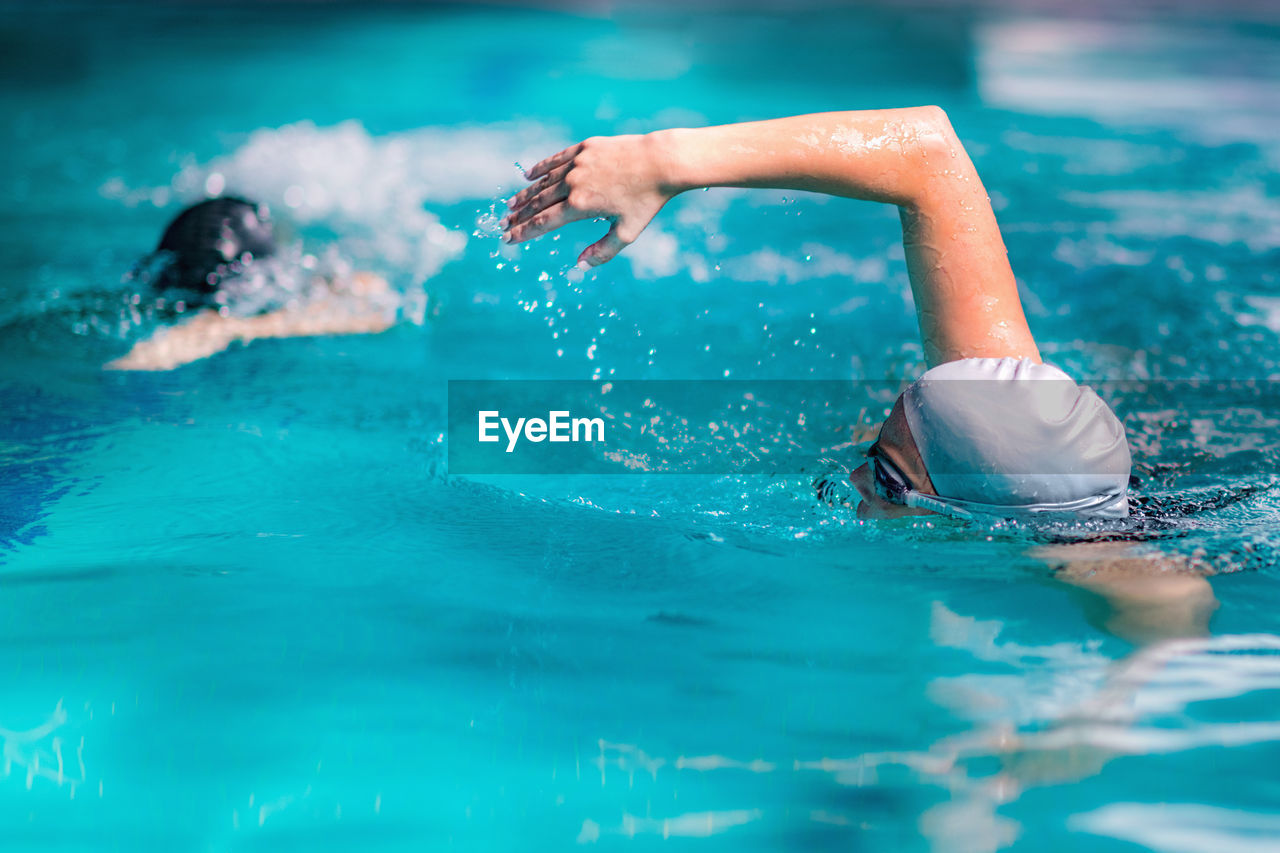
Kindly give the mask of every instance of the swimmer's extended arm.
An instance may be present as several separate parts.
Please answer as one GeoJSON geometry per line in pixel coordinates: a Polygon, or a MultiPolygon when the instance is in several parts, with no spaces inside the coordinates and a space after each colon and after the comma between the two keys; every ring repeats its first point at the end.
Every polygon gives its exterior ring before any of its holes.
{"type": "Polygon", "coordinates": [[[283,309],[252,317],[223,316],[212,310],[202,310],[185,322],[158,331],[151,337],[138,343],[124,356],[106,364],[104,368],[114,370],[170,370],[225,350],[235,342],[248,343],[256,339],[368,333],[382,332],[392,324],[390,313],[378,298],[389,291],[388,285],[381,277],[367,273],[358,273],[340,287],[333,287],[328,296],[313,300],[297,310],[283,309]]]}
{"type": "Polygon", "coordinates": [[[907,262],[926,356],[930,366],[966,357],[1027,357],[1039,362],[1039,353],[1027,325],[1000,231],[981,181],[943,111],[935,106],[887,110],[827,113],[707,128],[666,130],[642,136],[597,137],[586,140],[538,163],[526,175],[534,183],[514,197],[505,225],[510,242],[524,242],[575,220],[604,216],[615,220],[607,235],[583,252],[579,260],[595,266],[607,261],[636,238],[668,200],[683,191],[708,186],[760,187],[794,189],[895,204],[900,208],[907,262]]]}

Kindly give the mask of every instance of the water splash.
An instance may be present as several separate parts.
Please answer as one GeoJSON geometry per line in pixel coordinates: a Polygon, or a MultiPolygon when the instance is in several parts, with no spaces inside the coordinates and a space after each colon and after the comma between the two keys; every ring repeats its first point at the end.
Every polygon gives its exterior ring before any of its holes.
{"type": "Polygon", "coordinates": [[[263,201],[300,225],[323,224],[340,235],[338,244],[343,253],[359,262],[379,262],[382,267],[406,273],[417,282],[429,278],[464,251],[466,235],[443,223],[439,213],[427,210],[490,196],[495,186],[514,183],[510,163],[522,153],[555,150],[562,140],[543,124],[512,124],[450,128],[427,128],[375,137],[355,120],[324,128],[307,121],[254,131],[235,151],[202,163],[189,158],[167,187],[130,187],[116,178],[101,187],[102,194],[130,205],[194,201],[210,194],[236,194],[263,201]]]}

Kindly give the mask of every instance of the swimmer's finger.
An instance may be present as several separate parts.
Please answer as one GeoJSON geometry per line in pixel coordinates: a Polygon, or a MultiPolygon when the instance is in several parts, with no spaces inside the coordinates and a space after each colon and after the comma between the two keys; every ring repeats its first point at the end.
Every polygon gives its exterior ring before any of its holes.
{"type": "Polygon", "coordinates": [[[508,206],[511,211],[517,211],[530,200],[552,185],[561,181],[572,167],[572,164],[566,164],[552,170],[518,193],[508,201],[508,206]]]}
{"type": "Polygon", "coordinates": [[[506,228],[510,228],[529,219],[546,208],[568,199],[571,194],[567,183],[561,181],[546,188],[508,216],[506,228]]]}
{"type": "Polygon", "coordinates": [[[577,143],[539,162],[526,172],[525,176],[527,180],[535,180],[541,177],[552,169],[573,159],[581,149],[581,143],[577,143]]]}
{"type": "Polygon", "coordinates": [[[506,242],[513,244],[523,242],[543,235],[567,223],[586,218],[590,214],[570,207],[564,201],[553,205],[509,229],[506,234],[506,242]]]}
{"type": "Polygon", "coordinates": [[[624,240],[619,234],[619,225],[615,222],[603,238],[590,246],[579,255],[578,264],[586,263],[592,266],[598,266],[607,262],[617,255],[630,241],[624,240]]]}

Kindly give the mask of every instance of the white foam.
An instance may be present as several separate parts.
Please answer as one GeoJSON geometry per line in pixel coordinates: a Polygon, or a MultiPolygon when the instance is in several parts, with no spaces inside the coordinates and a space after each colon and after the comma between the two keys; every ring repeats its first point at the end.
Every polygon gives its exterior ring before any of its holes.
{"type": "Polygon", "coordinates": [[[1250,294],[1242,297],[1244,302],[1251,310],[1234,313],[1235,320],[1242,326],[1262,326],[1274,332],[1280,333],[1280,297],[1257,294],[1250,294]]]}
{"type": "Polygon", "coordinates": [[[836,276],[846,277],[856,282],[882,282],[888,277],[888,262],[883,256],[858,259],[819,243],[805,243],[796,251],[784,255],[771,248],[763,248],[725,263],[725,270],[729,276],[739,281],[795,284],[806,280],[836,276]]]}
{"type": "Polygon", "coordinates": [[[1259,254],[1280,247],[1280,206],[1257,185],[1195,192],[1181,191],[1111,190],[1096,192],[1065,192],[1060,197],[1076,207],[1103,209],[1111,214],[1105,231],[1112,237],[1162,238],[1179,235],[1189,235],[1226,246],[1241,242],[1259,254]]]}
{"type": "Polygon", "coordinates": [[[627,250],[625,256],[630,263],[634,277],[641,279],[656,279],[668,277],[677,273],[681,268],[689,266],[690,260],[680,251],[679,242],[676,237],[655,224],[651,224],[627,250]]]}
{"type": "Polygon", "coordinates": [[[983,22],[973,29],[978,88],[985,103],[1041,114],[1075,114],[1111,123],[1172,128],[1206,144],[1240,141],[1253,142],[1268,154],[1273,164],[1280,163],[1280,120],[1274,106],[1274,86],[1267,72],[1274,51],[1267,37],[1235,27],[1152,21],[1137,23],[1024,17],[983,22]],[[1215,54],[1235,56],[1238,60],[1226,66],[1204,60],[1215,54]]]}
{"type": "Polygon", "coordinates": [[[172,196],[190,203],[214,190],[264,201],[277,215],[302,225],[324,223],[340,235],[339,244],[346,255],[391,271],[405,272],[421,282],[463,252],[474,217],[446,223],[431,209],[470,200],[485,201],[507,193],[523,182],[515,163],[530,164],[565,145],[555,131],[537,123],[512,123],[467,127],[429,127],[374,137],[356,120],[325,128],[306,121],[252,132],[236,150],[205,162],[189,161],[173,178],[169,187],[132,189],[116,178],[103,186],[101,192],[129,204],[168,202],[172,196]]]}

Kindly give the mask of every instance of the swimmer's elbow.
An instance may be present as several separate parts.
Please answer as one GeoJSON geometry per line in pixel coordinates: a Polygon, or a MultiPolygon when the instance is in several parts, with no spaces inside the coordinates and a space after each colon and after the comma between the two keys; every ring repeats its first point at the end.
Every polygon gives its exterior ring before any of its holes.
{"type": "Polygon", "coordinates": [[[918,208],[933,199],[947,204],[957,193],[981,191],[981,184],[961,141],[955,131],[945,110],[935,105],[912,108],[911,112],[915,128],[914,141],[918,147],[917,160],[919,167],[914,174],[917,179],[911,193],[910,208],[918,208]]]}
{"type": "Polygon", "coordinates": [[[944,109],[936,105],[925,105],[914,109],[917,120],[921,125],[938,133],[954,133],[949,118],[944,109]]]}
{"type": "Polygon", "coordinates": [[[935,164],[952,162],[964,149],[945,111],[936,105],[917,107],[913,110],[916,129],[916,140],[920,148],[920,153],[926,161],[935,164]]]}

